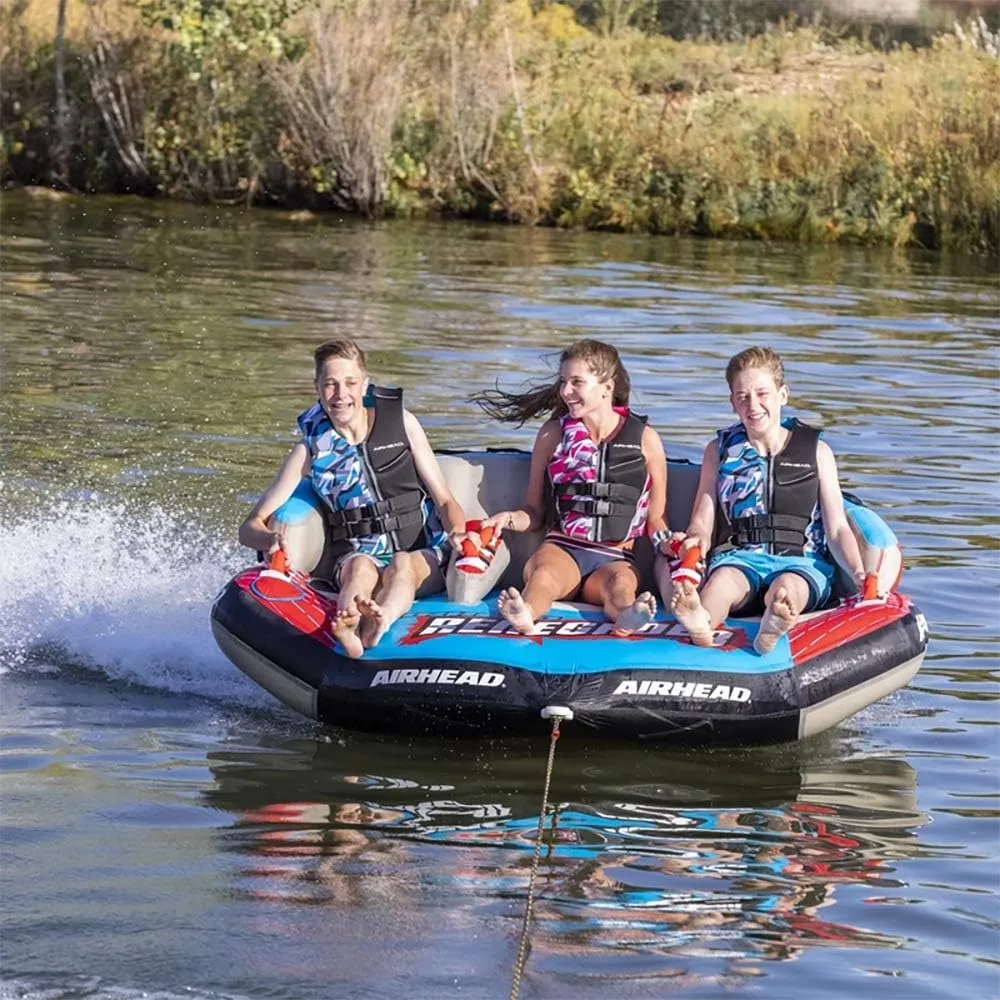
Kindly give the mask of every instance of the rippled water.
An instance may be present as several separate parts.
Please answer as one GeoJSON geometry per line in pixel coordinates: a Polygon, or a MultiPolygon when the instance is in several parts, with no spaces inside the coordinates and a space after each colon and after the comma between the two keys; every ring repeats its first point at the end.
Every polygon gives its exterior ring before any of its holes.
{"type": "Polygon", "coordinates": [[[464,400],[473,389],[542,375],[567,340],[586,334],[615,342],[632,372],[636,405],[665,436],[671,454],[694,456],[727,419],[724,361],[752,341],[773,344],[785,357],[794,413],[827,427],[844,483],[882,511],[902,540],[908,566],[903,584],[929,618],[933,641],[914,684],[828,733],[798,745],[709,752],[559,741],[539,876],[522,997],[804,996],[987,997],[1000,994],[997,658],[1000,644],[1000,560],[997,537],[999,295],[996,274],[975,261],[877,251],[698,242],[453,225],[369,224],[97,199],[39,204],[5,193],[1,212],[0,511],[7,534],[0,569],[0,616],[3,923],[0,927],[0,998],[200,998],[507,997],[518,946],[539,811],[548,737],[492,745],[385,739],[321,729],[287,712],[218,654],[207,626],[210,598],[247,557],[233,542],[236,524],[291,442],[295,416],[310,402],[310,348],[340,332],[363,341],[384,384],[402,384],[436,445],[530,444],[535,428],[496,427],[464,400]]]}

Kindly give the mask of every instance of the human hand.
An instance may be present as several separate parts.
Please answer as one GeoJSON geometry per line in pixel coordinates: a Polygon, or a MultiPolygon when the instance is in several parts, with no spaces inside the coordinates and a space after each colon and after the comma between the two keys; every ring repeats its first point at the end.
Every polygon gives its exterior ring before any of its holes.
{"type": "Polygon", "coordinates": [[[862,571],[853,573],[856,586],[861,600],[867,601],[886,600],[886,594],[882,587],[877,573],[866,573],[862,571]]]}
{"type": "Polygon", "coordinates": [[[707,567],[707,556],[711,542],[696,534],[685,534],[675,551],[675,559],[678,567],[685,567],[693,571],[701,577],[705,574],[707,567]]]}
{"type": "Polygon", "coordinates": [[[513,526],[514,522],[514,512],[510,511],[502,511],[481,520],[481,524],[482,528],[491,527],[501,531],[506,530],[514,530],[513,526]]]}
{"type": "Polygon", "coordinates": [[[286,547],[286,533],[287,525],[283,522],[279,522],[276,528],[268,531],[272,540],[266,549],[267,560],[270,566],[277,569],[281,572],[291,572],[291,566],[286,547]]]}
{"type": "Polygon", "coordinates": [[[685,532],[679,531],[670,531],[666,538],[662,539],[657,546],[657,552],[670,558],[678,558],[680,554],[681,544],[687,536],[685,532]]]}
{"type": "Polygon", "coordinates": [[[280,549],[285,550],[285,537],[287,529],[287,525],[283,522],[278,522],[275,527],[268,527],[267,531],[269,540],[265,550],[269,556],[280,549]]]}
{"type": "Polygon", "coordinates": [[[710,545],[709,541],[696,534],[687,534],[685,533],[680,543],[678,557],[682,558],[691,550],[697,548],[701,554],[702,560],[707,556],[710,545]]]}

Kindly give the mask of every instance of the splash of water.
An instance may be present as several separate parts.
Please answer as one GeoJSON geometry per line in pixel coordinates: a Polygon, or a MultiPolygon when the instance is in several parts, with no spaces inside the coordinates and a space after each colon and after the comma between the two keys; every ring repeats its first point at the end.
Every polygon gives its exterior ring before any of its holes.
{"type": "Polygon", "coordinates": [[[42,500],[31,515],[0,513],[6,523],[5,558],[0,561],[0,671],[50,671],[77,666],[97,670],[110,678],[161,690],[259,704],[267,698],[228,662],[216,646],[209,626],[209,609],[215,595],[229,577],[249,561],[247,551],[206,531],[189,512],[91,500],[42,500]]]}

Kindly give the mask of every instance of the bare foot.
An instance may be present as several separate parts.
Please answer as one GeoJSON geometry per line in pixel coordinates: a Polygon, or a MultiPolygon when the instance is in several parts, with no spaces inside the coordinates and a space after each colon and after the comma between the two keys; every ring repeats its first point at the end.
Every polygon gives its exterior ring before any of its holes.
{"type": "Polygon", "coordinates": [[[646,591],[639,595],[633,603],[621,611],[616,618],[613,635],[620,637],[628,636],[652,620],[656,612],[656,600],[650,592],[646,591]]]}
{"type": "Polygon", "coordinates": [[[334,639],[341,644],[347,656],[351,658],[360,658],[363,654],[364,648],[357,632],[360,616],[358,611],[353,605],[338,611],[332,622],[331,633],[334,639]]]}
{"type": "Polygon", "coordinates": [[[766,609],[762,617],[760,626],[754,641],[754,650],[763,655],[772,651],[781,636],[787,633],[797,619],[799,613],[793,609],[788,602],[788,596],[784,587],[780,587],[775,595],[770,607],[766,609]]]}
{"type": "Polygon", "coordinates": [[[530,607],[516,588],[512,587],[501,591],[498,600],[498,606],[501,614],[520,634],[529,635],[534,631],[534,620],[532,611],[530,607]]]}
{"type": "Polygon", "coordinates": [[[687,631],[692,643],[697,646],[712,646],[714,638],[709,615],[701,603],[697,589],[690,581],[680,580],[675,584],[674,593],[671,603],[671,611],[680,623],[687,631]]]}
{"type": "Polygon", "coordinates": [[[366,648],[372,648],[377,645],[384,635],[388,627],[382,607],[372,598],[359,598],[357,602],[362,620],[360,631],[362,644],[366,648]]]}

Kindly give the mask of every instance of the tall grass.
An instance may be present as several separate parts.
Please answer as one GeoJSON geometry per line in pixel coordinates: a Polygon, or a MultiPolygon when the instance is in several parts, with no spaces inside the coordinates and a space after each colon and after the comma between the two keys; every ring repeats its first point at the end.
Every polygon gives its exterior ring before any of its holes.
{"type": "MultiPolygon", "coordinates": [[[[817,27],[778,27],[730,41],[678,40],[624,26],[583,28],[566,4],[507,0],[414,0],[409,4],[364,0],[315,0],[300,8],[291,0],[92,0],[71,5],[66,54],[74,146],[69,181],[80,190],[132,190],[193,198],[229,199],[388,214],[436,212],[548,225],[757,238],[870,242],[999,252],[1000,236],[1000,62],[985,24],[939,35],[929,47],[876,50],[856,36],[817,27]]],[[[56,0],[14,0],[0,14],[0,167],[7,180],[47,184],[54,178],[54,99],[52,50],[56,0]]],[[[619,16],[643,5],[615,6],[619,16]]]]}

